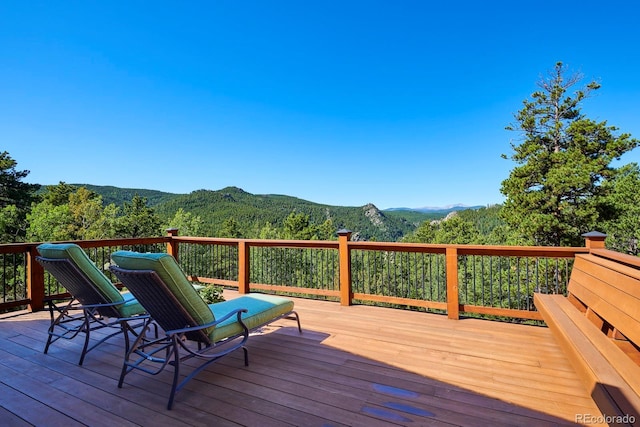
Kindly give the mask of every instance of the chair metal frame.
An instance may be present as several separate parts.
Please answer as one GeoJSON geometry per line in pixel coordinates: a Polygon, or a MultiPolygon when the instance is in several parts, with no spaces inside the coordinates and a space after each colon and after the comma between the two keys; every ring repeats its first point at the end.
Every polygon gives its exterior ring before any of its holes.
{"type": "Polygon", "coordinates": [[[164,330],[165,336],[150,340],[145,338],[145,330],[141,333],[126,353],[118,385],[121,389],[126,375],[136,369],[152,375],[157,375],[168,365],[174,366],[173,378],[167,408],[171,409],[177,391],[181,389],[201,371],[219,359],[239,349],[243,350],[245,366],[248,366],[248,351],[245,345],[249,336],[249,330],[242,320],[242,316],[246,309],[236,309],[210,323],[199,325],[176,298],[156,272],[152,270],[129,270],[110,265],[110,269],[147,310],[155,322],[164,330]],[[235,316],[243,331],[237,335],[226,337],[213,343],[206,331],[235,316]],[[195,357],[203,361],[179,382],[182,362],[195,357]],[[196,349],[194,344],[188,345],[189,340],[198,344],[196,349]]]}
{"type": "Polygon", "coordinates": [[[97,289],[93,283],[81,269],[70,259],[56,259],[37,256],[37,260],[71,295],[67,304],[61,306],[56,304],[57,299],[51,298],[47,300],[51,321],[48,331],[48,336],[44,351],[46,355],[51,345],[59,339],[71,340],[80,334],[84,332],[84,342],[78,365],[83,365],[86,355],[98,346],[112,338],[124,334],[125,352],[130,348],[130,333],[138,338],[140,334],[136,329],[146,330],[151,322],[151,317],[146,313],[128,317],[122,317],[116,308],[124,302],[109,302],[97,289]],[[106,328],[117,329],[90,345],[91,333],[106,328]]]}

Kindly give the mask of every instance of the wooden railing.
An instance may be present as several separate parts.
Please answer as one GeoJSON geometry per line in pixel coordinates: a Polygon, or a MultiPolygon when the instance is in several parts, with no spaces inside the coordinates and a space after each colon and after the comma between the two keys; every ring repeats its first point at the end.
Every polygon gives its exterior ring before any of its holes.
{"type": "MultiPolygon", "coordinates": [[[[84,241],[74,242],[87,250],[94,262],[103,267],[108,264],[110,253],[116,250],[165,251],[175,256],[191,280],[237,288],[238,292],[263,291],[334,300],[346,305],[361,303],[416,307],[444,312],[452,319],[458,319],[461,313],[501,316],[541,320],[531,301],[534,291],[564,293],[575,254],[604,247],[604,237],[598,234],[586,237],[587,247],[531,247],[464,245],[444,245],[380,242],[351,242],[349,231],[341,230],[337,241],[264,240],[191,237],[179,236],[177,230],[171,229],[165,237],[84,241]]],[[[0,311],[26,305],[31,310],[42,310],[47,298],[65,294],[63,290],[35,261],[37,243],[0,245],[1,265],[0,311]]]]}

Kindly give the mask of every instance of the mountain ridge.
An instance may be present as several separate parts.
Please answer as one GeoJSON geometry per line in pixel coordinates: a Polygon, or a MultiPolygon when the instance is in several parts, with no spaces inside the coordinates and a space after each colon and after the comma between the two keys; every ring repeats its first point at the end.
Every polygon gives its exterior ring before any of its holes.
{"type": "MultiPolygon", "coordinates": [[[[281,228],[285,220],[291,213],[301,213],[308,216],[310,223],[321,224],[330,219],[336,229],[345,228],[353,231],[352,240],[396,241],[406,234],[412,232],[424,221],[442,218],[451,211],[442,210],[432,211],[406,210],[381,210],[371,203],[361,206],[336,206],[317,203],[291,196],[276,194],[255,194],[249,193],[238,187],[230,186],[217,190],[200,189],[184,194],[169,193],[156,190],[125,188],[87,184],[70,184],[77,187],[84,187],[102,196],[104,204],[114,204],[121,207],[136,195],[146,198],[149,205],[165,220],[172,218],[179,209],[200,216],[207,228],[205,232],[210,236],[215,236],[229,218],[235,219],[242,231],[248,234],[268,224],[281,228]]],[[[464,205],[455,205],[460,210],[464,205]]]]}
{"type": "Polygon", "coordinates": [[[452,204],[441,207],[434,207],[428,206],[417,208],[397,207],[399,208],[388,208],[383,211],[403,211],[428,212],[446,212],[448,213],[456,211],[467,210],[471,209],[476,210],[487,206],[482,205],[472,205],[456,204],[452,204]]]}

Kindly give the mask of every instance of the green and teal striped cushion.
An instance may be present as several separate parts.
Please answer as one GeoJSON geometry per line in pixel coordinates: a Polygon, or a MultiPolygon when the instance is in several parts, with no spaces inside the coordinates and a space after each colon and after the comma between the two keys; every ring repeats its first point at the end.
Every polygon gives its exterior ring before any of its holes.
{"type": "Polygon", "coordinates": [[[188,280],[176,261],[171,255],[164,253],[141,253],[130,251],[118,251],[113,253],[111,257],[116,264],[123,269],[132,270],[154,270],[180,303],[191,316],[198,326],[211,322],[215,320],[213,313],[188,280]]]}
{"type": "Polygon", "coordinates": [[[115,307],[122,317],[128,317],[145,312],[143,308],[129,293],[121,293],[114,285],[91,260],[87,255],[83,249],[76,244],[70,243],[43,243],[36,248],[42,257],[54,259],[70,259],[91,281],[102,295],[106,302],[114,303],[123,302],[124,304],[115,307]]]}
{"type": "MultiPolygon", "coordinates": [[[[293,302],[285,298],[269,295],[251,293],[235,299],[207,305],[196,291],[188,280],[175,259],[171,255],[164,253],[140,253],[128,251],[119,251],[112,254],[113,261],[121,268],[131,270],[154,270],[185,309],[199,325],[211,322],[217,318],[221,318],[235,309],[247,309],[248,313],[243,313],[242,318],[244,322],[250,330],[265,324],[293,310],[293,302]]],[[[213,342],[242,333],[242,329],[237,322],[237,317],[233,316],[206,332],[213,342]]]]}

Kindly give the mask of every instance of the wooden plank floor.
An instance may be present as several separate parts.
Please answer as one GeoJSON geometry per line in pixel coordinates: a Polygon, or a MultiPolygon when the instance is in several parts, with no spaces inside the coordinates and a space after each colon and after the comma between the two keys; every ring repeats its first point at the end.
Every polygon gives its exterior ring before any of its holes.
{"type": "Polygon", "coordinates": [[[445,316],[363,306],[342,307],[336,303],[295,299],[305,333],[299,336],[293,322],[283,319],[249,339],[250,367],[243,367],[241,353],[231,355],[201,373],[178,394],[172,411],[165,410],[172,370],[153,376],[135,373],[128,375],[123,389],[116,388],[123,352],[120,338],[89,353],[82,368],[77,365],[81,343],[73,341],[56,342],[46,356],[42,352],[48,324],[47,312],[5,316],[0,321],[0,425],[93,426],[176,425],[257,426],[381,426],[394,425],[535,426],[575,424],[577,414],[601,415],[548,329],[473,319],[449,320],[445,316]]]}

